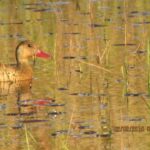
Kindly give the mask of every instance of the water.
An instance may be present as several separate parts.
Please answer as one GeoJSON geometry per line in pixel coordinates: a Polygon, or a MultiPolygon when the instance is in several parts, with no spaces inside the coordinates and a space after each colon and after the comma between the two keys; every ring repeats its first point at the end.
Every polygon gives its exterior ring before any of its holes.
{"type": "Polygon", "coordinates": [[[134,8],[132,2],[128,0],[118,0],[114,1],[110,0],[69,0],[51,1],[45,0],[41,1],[22,0],[20,1],[0,0],[0,37],[1,53],[0,57],[1,63],[15,63],[15,47],[21,41],[27,39],[33,41],[44,50],[52,54],[52,60],[46,60],[37,59],[34,68],[34,77],[32,81],[13,83],[1,83],[0,96],[0,149],[23,150],[23,149],[42,150],[60,150],[64,149],[75,150],[99,150],[97,149],[106,150],[129,150],[131,149],[138,150],[142,149],[149,150],[149,134],[150,130],[149,109],[149,90],[148,85],[149,71],[148,54],[147,50],[150,33],[149,6],[149,0],[142,1],[134,0],[134,8]]]}

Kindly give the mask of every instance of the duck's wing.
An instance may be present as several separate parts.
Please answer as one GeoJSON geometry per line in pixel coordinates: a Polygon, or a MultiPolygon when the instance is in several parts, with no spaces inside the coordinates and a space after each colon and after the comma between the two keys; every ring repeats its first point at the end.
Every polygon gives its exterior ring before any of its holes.
{"type": "Polygon", "coordinates": [[[18,73],[17,74],[17,69],[16,65],[10,65],[0,64],[0,81],[15,81],[15,79],[18,73]]]}

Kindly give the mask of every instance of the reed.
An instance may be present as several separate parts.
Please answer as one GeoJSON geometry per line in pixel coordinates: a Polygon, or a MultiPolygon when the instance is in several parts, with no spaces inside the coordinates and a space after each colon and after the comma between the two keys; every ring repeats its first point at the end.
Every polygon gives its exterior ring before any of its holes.
{"type": "Polygon", "coordinates": [[[73,121],[74,114],[75,110],[75,105],[72,110],[71,117],[69,122],[68,133],[66,139],[65,145],[67,145],[69,137],[69,134],[71,129],[71,125],[73,121]]]}
{"type": "Polygon", "coordinates": [[[38,144],[38,142],[34,137],[31,132],[28,131],[27,133],[33,141],[34,143],[38,144]]]}
{"type": "Polygon", "coordinates": [[[147,46],[147,60],[148,74],[148,84],[147,82],[148,90],[148,94],[150,94],[150,41],[148,39],[147,46]]]}
{"type": "Polygon", "coordinates": [[[69,150],[68,143],[66,143],[66,136],[64,135],[60,137],[59,138],[58,142],[60,143],[59,148],[57,146],[57,149],[64,150],[69,150]]]}
{"type": "Polygon", "coordinates": [[[127,27],[127,12],[126,8],[127,10],[126,6],[127,8],[126,4],[126,0],[124,0],[124,23],[125,21],[124,26],[124,42],[126,46],[127,42],[127,30],[128,32],[127,27]]]}
{"type": "Polygon", "coordinates": [[[26,124],[24,128],[26,141],[27,146],[27,150],[30,150],[29,139],[27,131],[27,129],[26,124]]]}
{"type": "Polygon", "coordinates": [[[27,150],[33,149],[31,148],[30,147],[30,142],[28,141],[32,141],[29,139],[33,139],[31,140],[36,144],[38,144],[38,142],[30,132],[31,131],[27,130],[26,124],[24,127],[25,137],[27,146],[27,150]]]}
{"type": "Polygon", "coordinates": [[[125,82],[124,95],[128,93],[128,71],[125,63],[121,68],[121,70],[124,82],[125,82]]]}
{"type": "Polygon", "coordinates": [[[99,65],[94,64],[89,62],[87,62],[80,60],[76,60],[79,62],[87,65],[98,69],[103,70],[107,72],[112,73],[111,71],[99,65]]]}

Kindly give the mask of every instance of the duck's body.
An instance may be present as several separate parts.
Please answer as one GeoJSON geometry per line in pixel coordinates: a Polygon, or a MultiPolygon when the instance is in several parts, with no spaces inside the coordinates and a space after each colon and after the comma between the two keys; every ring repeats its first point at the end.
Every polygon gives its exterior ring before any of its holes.
{"type": "Polygon", "coordinates": [[[48,54],[44,53],[41,51],[39,51],[35,45],[28,41],[24,41],[19,44],[16,49],[16,59],[17,63],[13,65],[10,65],[0,64],[0,81],[15,81],[28,80],[32,79],[32,77],[33,73],[32,68],[29,62],[29,58],[37,56],[38,57],[43,57],[48,58],[49,56],[48,54]]]}
{"type": "Polygon", "coordinates": [[[33,71],[32,72],[32,67],[29,65],[19,65],[21,66],[13,65],[6,65],[0,64],[0,81],[14,81],[27,80],[32,79],[33,71]]]}

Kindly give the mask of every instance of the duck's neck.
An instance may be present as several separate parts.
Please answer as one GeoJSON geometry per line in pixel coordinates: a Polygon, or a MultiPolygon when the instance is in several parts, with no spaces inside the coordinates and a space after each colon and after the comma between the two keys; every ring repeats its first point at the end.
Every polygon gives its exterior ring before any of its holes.
{"type": "Polygon", "coordinates": [[[28,57],[25,57],[23,49],[19,47],[17,47],[16,50],[16,58],[17,66],[30,66],[29,59],[28,57]]]}
{"type": "Polygon", "coordinates": [[[20,59],[22,60],[17,59],[17,66],[30,66],[29,60],[27,59],[20,59]]]}
{"type": "Polygon", "coordinates": [[[32,78],[33,71],[31,65],[30,66],[29,62],[20,62],[22,63],[18,62],[17,63],[17,70],[23,74],[21,75],[24,75],[30,78],[32,78]]]}
{"type": "Polygon", "coordinates": [[[21,57],[16,56],[17,67],[21,69],[21,70],[24,69],[32,70],[29,60],[24,58],[19,58],[21,57]]]}

